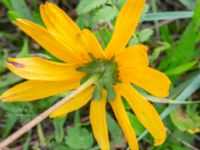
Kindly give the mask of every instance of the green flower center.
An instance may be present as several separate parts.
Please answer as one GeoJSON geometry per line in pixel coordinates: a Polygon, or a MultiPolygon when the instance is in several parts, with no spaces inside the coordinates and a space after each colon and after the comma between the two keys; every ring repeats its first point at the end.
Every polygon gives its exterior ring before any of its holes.
{"type": "Polygon", "coordinates": [[[99,79],[95,82],[95,89],[93,93],[93,99],[98,100],[100,100],[102,95],[102,91],[103,87],[106,91],[107,93],[107,100],[110,101],[115,99],[116,94],[113,85],[120,81],[118,80],[118,76],[117,65],[114,61],[114,58],[113,58],[109,60],[100,59],[96,59],[95,57],[90,54],[89,54],[92,60],[92,61],[88,63],[81,67],[77,68],[78,71],[86,73],[86,75],[82,80],[81,82],[84,82],[91,77],[95,75],[99,75],[99,79]]]}

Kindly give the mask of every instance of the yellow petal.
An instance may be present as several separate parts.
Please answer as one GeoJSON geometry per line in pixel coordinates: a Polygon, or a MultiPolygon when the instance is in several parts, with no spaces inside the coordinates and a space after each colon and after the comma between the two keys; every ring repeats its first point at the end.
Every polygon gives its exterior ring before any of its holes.
{"type": "Polygon", "coordinates": [[[9,89],[0,96],[0,100],[5,102],[24,101],[31,101],[40,99],[55,95],[65,91],[71,90],[76,88],[80,85],[78,80],[72,81],[72,80],[67,82],[61,81],[49,82],[51,81],[42,81],[28,80],[30,81],[26,81],[15,86],[10,89],[9,89]]]}
{"type": "Polygon", "coordinates": [[[67,14],[61,9],[52,3],[48,2],[44,3],[46,4],[40,6],[40,11],[42,19],[48,30],[55,33],[59,34],[59,35],[68,39],[74,38],[76,35],[77,34],[81,32],[79,28],[67,14]]]}
{"type": "Polygon", "coordinates": [[[34,80],[56,81],[63,80],[71,80],[75,79],[80,80],[84,75],[85,74],[77,71],[76,72],[77,65],[72,65],[64,63],[60,63],[46,60],[38,57],[33,57],[29,58],[9,58],[8,63],[7,61],[7,66],[11,71],[20,76],[27,79],[34,80]]]}
{"type": "Polygon", "coordinates": [[[123,50],[134,32],[139,20],[142,13],[145,2],[145,0],[127,0],[127,2],[125,3],[118,16],[115,25],[115,27],[111,40],[106,48],[105,52],[107,57],[110,58],[115,54],[120,51],[123,50]]]}
{"type": "Polygon", "coordinates": [[[154,138],[155,140],[155,146],[161,145],[161,144],[165,142],[166,138],[166,133],[164,125],[157,112],[153,106],[146,100],[129,84],[128,84],[123,83],[119,85],[120,93],[121,94],[125,97],[127,101],[136,115],[137,117],[144,126],[150,133],[154,138]]]}
{"type": "Polygon", "coordinates": [[[110,148],[108,134],[108,132],[106,120],[106,94],[107,93],[103,92],[101,100],[92,100],[90,106],[90,120],[92,127],[93,132],[96,139],[100,147],[100,149],[105,150],[109,150],[110,148]]]}
{"type": "Polygon", "coordinates": [[[122,69],[129,67],[138,66],[142,67],[143,66],[148,66],[149,63],[148,58],[147,51],[148,49],[149,48],[143,45],[133,45],[135,46],[131,46],[127,48],[126,48],[123,50],[117,55],[116,55],[115,59],[118,65],[119,71],[122,69]]]}
{"type": "Polygon", "coordinates": [[[111,101],[110,103],[114,112],[115,116],[123,131],[128,142],[129,146],[131,150],[139,150],[138,144],[135,132],[132,127],[130,123],[129,119],[126,113],[126,111],[124,107],[121,99],[119,95],[117,95],[115,100],[111,101]]]}
{"type": "Polygon", "coordinates": [[[87,61],[86,54],[83,48],[78,49],[77,44],[75,40],[76,35],[81,33],[81,31],[79,28],[67,14],[58,7],[55,5],[49,2],[46,2],[43,6],[43,3],[40,7],[41,16],[46,26],[48,31],[57,39],[60,41],[62,41],[68,49],[72,50],[77,56],[87,61]]]}
{"type": "Polygon", "coordinates": [[[87,54],[91,53],[94,57],[95,55],[95,58],[104,58],[105,56],[100,44],[99,43],[98,41],[91,31],[87,29],[84,29],[81,34],[77,35],[77,42],[80,42],[80,46],[84,48],[85,49],[87,54]]]}
{"type": "Polygon", "coordinates": [[[169,90],[171,82],[165,74],[154,69],[147,67],[143,67],[137,66],[139,67],[132,67],[119,71],[121,72],[120,77],[123,78],[123,81],[129,81],[138,86],[139,86],[155,96],[160,97],[165,97],[169,95],[169,90]]]}
{"type": "Polygon", "coordinates": [[[66,62],[77,62],[79,59],[74,52],[70,49],[69,50],[69,46],[65,45],[62,41],[60,41],[54,37],[48,31],[42,27],[34,23],[24,19],[16,19],[16,20],[14,23],[22,30],[32,38],[38,43],[45,49],[50,53],[56,57],[66,62]]]}
{"type": "Polygon", "coordinates": [[[76,110],[82,107],[87,104],[90,99],[91,99],[93,90],[94,90],[94,87],[90,87],[88,88],[69,101],[65,104],[53,112],[50,116],[50,118],[63,117],[63,116],[68,114],[68,113],[76,110]]]}

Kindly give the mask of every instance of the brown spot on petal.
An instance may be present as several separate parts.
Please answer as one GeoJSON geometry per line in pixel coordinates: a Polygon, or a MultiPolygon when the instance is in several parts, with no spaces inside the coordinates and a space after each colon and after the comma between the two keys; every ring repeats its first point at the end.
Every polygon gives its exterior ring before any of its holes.
{"type": "Polygon", "coordinates": [[[26,67],[22,64],[15,62],[10,62],[8,61],[7,63],[11,64],[16,67],[19,68],[23,68],[26,67]]]}

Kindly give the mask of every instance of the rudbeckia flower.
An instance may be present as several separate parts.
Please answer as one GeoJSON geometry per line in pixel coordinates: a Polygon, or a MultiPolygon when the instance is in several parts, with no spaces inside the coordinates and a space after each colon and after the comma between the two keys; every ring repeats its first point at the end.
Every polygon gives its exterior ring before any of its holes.
{"type": "Polygon", "coordinates": [[[132,85],[138,86],[155,96],[162,97],[167,97],[169,90],[170,82],[166,75],[150,67],[147,56],[147,47],[143,45],[133,45],[127,48],[126,46],[136,27],[142,13],[145,0],[127,0],[125,4],[122,8],[117,18],[113,34],[111,39],[104,51],[98,41],[91,31],[87,29],[80,30],[78,26],[63,11],[53,4],[48,2],[40,6],[41,17],[46,27],[43,27],[24,19],[16,19],[15,24],[51,54],[63,62],[56,62],[37,57],[23,58],[8,58],[7,67],[14,73],[28,80],[13,87],[1,95],[0,99],[5,102],[30,101],[48,97],[62,92],[72,90],[78,87],[88,79],[94,75],[98,75],[98,80],[91,86],[87,88],[65,104],[52,113],[50,116],[52,118],[65,116],[69,113],[78,109],[85,105],[90,101],[90,119],[93,132],[96,139],[101,149],[106,150],[110,149],[107,125],[106,122],[106,104],[109,103],[122,130],[131,149],[134,150],[139,150],[135,132],[131,125],[122,101],[122,96],[126,100],[139,120],[154,138],[156,146],[162,144],[166,138],[166,134],[164,125],[157,112],[154,108],[132,85]]]}

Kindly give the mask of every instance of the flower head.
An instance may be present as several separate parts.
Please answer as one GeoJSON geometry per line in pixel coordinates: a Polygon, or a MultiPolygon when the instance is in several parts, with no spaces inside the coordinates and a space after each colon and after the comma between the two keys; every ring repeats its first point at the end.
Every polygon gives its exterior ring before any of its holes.
{"type": "Polygon", "coordinates": [[[120,12],[116,21],[113,36],[104,51],[98,41],[91,31],[87,29],[80,30],[78,26],[60,9],[52,3],[47,2],[40,7],[41,16],[46,28],[24,19],[16,19],[15,24],[38,43],[51,54],[63,62],[55,62],[38,57],[22,58],[8,58],[7,66],[12,72],[28,80],[13,87],[1,95],[0,99],[5,102],[22,101],[31,101],[51,96],[59,93],[77,88],[83,82],[94,75],[99,75],[98,80],[90,87],[86,89],[71,100],[52,113],[50,117],[62,117],[69,113],[82,107],[90,101],[90,119],[94,135],[101,149],[106,150],[110,149],[106,119],[106,103],[110,104],[119,123],[124,133],[131,150],[138,150],[137,138],[128,118],[121,97],[123,96],[129,104],[139,120],[155,139],[155,145],[160,145],[166,140],[166,134],[164,126],[158,114],[152,105],[137,92],[132,85],[137,85],[153,95],[160,97],[164,97],[168,95],[170,83],[169,79],[162,73],[149,67],[147,55],[147,47],[143,45],[133,45],[127,48],[126,46],[136,27],[142,13],[145,0],[127,0],[120,12]]]}

